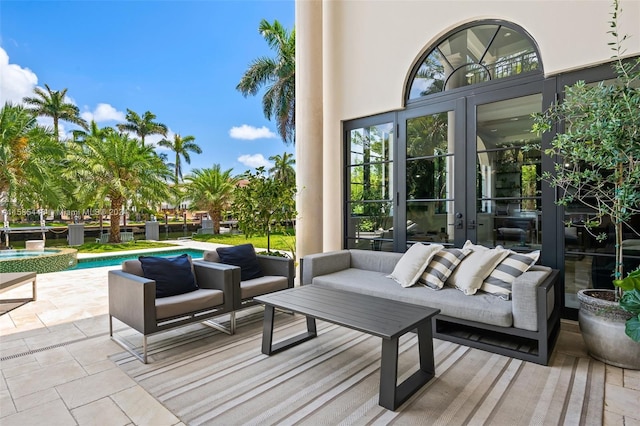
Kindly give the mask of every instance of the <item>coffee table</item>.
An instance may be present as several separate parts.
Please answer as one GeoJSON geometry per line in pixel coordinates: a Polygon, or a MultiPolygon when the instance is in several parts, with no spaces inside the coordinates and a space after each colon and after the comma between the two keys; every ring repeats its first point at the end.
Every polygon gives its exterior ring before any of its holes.
{"type": "Polygon", "coordinates": [[[390,410],[395,410],[421,387],[434,377],[435,371],[431,320],[440,310],[357,293],[318,286],[312,284],[258,296],[255,300],[265,305],[262,347],[262,352],[267,355],[274,354],[316,337],[317,333],[315,320],[319,319],[382,338],[379,398],[379,405],[390,410]],[[419,369],[401,383],[397,385],[398,349],[399,337],[417,328],[419,355],[419,369]],[[276,343],[272,343],[275,308],[286,310],[306,315],[307,332],[276,343]]]}

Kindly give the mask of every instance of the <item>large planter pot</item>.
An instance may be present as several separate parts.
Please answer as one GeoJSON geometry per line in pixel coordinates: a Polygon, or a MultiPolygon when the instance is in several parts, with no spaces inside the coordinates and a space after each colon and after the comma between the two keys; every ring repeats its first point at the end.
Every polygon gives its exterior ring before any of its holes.
{"type": "Polygon", "coordinates": [[[581,332],[589,353],[592,357],[608,364],[623,368],[640,370],[640,343],[634,341],[625,334],[625,323],[627,319],[631,318],[631,314],[622,309],[613,297],[615,290],[595,289],[586,289],[578,291],[578,298],[580,303],[579,316],[579,324],[581,332]]]}

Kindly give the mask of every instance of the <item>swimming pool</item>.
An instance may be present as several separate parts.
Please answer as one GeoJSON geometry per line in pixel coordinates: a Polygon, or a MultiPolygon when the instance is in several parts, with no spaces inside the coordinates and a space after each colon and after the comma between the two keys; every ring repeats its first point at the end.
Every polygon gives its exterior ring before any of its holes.
{"type": "Polygon", "coordinates": [[[133,254],[132,253],[106,256],[102,256],[98,258],[89,258],[79,259],[76,266],[68,268],[68,270],[74,270],[119,265],[126,260],[133,260],[138,259],[139,256],[146,256],[169,257],[178,256],[182,254],[188,254],[195,259],[203,257],[204,250],[185,248],[180,249],[159,251],[153,251],[141,253],[140,252],[133,254]]]}

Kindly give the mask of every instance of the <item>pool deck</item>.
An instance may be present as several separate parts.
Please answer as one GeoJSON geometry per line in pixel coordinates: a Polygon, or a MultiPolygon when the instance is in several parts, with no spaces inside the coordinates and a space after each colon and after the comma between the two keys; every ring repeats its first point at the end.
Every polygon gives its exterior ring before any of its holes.
{"type": "MultiPolygon", "coordinates": [[[[0,317],[0,425],[5,426],[56,424],[61,425],[182,425],[179,419],[135,382],[110,359],[111,355],[122,353],[123,349],[109,338],[107,272],[120,266],[109,266],[96,268],[65,271],[38,275],[38,300],[22,306],[0,317]]],[[[611,367],[606,367],[604,425],[640,425],[640,415],[637,410],[640,403],[640,372],[611,367]]],[[[563,320],[561,337],[556,347],[557,351],[586,354],[577,323],[563,320]]],[[[220,245],[183,240],[176,243],[189,248],[214,249],[220,245]]],[[[30,288],[24,286],[11,290],[19,296],[30,293],[30,288]]],[[[117,324],[115,330],[124,330],[124,326],[117,324]]],[[[163,339],[161,334],[150,339],[163,339]]]]}

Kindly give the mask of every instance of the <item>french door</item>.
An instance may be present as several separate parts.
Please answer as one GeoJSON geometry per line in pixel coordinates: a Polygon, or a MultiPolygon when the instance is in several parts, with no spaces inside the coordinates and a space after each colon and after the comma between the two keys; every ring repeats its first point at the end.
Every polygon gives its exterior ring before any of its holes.
{"type": "Polygon", "coordinates": [[[542,111],[542,82],[536,82],[501,90],[469,95],[405,110],[398,117],[399,126],[397,162],[398,181],[396,229],[403,230],[394,234],[398,251],[414,242],[438,243],[448,246],[461,246],[467,240],[488,246],[500,245],[520,251],[528,251],[540,248],[542,244],[541,174],[541,155],[539,137],[531,132],[533,114],[542,111]]]}

